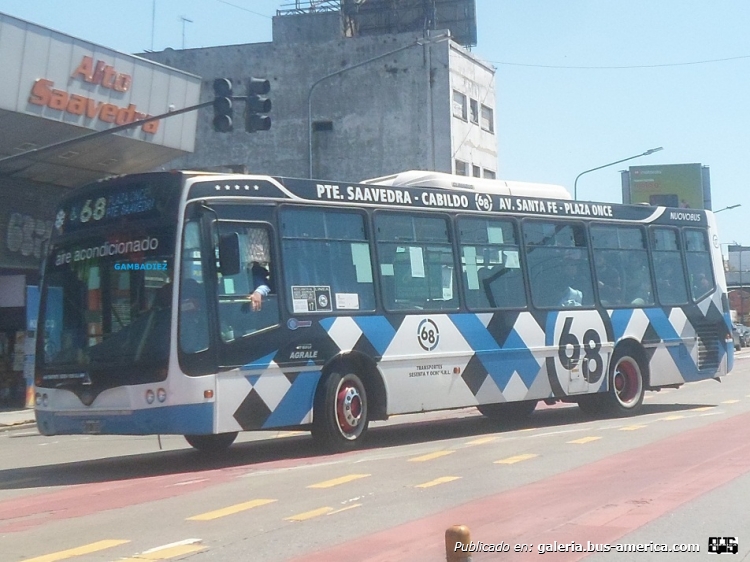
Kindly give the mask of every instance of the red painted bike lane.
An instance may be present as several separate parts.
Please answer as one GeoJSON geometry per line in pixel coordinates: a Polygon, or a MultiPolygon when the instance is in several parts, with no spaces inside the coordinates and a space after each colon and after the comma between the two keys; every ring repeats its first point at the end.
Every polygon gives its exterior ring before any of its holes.
{"type": "MultiPolygon", "coordinates": [[[[619,538],[750,471],[750,412],[692,430],[511,490],[468,503],[449,510],[298,558],[296,562],[324,562],[349,559],[372,562],[432,562],[445,559],[444,532],[450,525],[461,524],[469,526],[472,540],[488,544],[503,542],[511,544],[533,544],[534,554],[539,543],[599,543],[615,543],[619,538]]],[[[473,560],[529,560],[529,554],[508,552],[501,555],[473,553],[473,560]]],[[[552,560],[570,562],[584,558],[588,553],[554,553],[544,556],[552,560]]]]}

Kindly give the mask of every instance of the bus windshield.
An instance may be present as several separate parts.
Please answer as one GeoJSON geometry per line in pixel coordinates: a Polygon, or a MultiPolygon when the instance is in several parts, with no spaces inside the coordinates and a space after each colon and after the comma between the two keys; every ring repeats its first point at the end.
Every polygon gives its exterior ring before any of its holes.
{"type": "Polygon", "coordinates": [[[56,246],[49,255],[46,265],[39,325],[45,328],[38,355],[39,374],[37,384],[41,386],[95,385],[99,390],[123,384],[133,384],[157,381],[165,379],[169,348],[169,338],[174,252],[174,235],[165,229],[134,230],[107,235],[105,239],[90,237],[56,246]]]}

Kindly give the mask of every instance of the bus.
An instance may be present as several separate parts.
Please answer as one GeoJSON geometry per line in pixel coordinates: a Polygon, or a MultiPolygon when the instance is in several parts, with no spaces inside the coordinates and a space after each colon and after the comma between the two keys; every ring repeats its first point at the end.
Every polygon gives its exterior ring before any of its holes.
{"type": "Polygon", "coordinates": [[[400,414],[475,407],[488,418],[513,422],[531,414],[538,403],[573,402],[591,416],[625,416],[640,412],[645,392],[723,376],[732,368],[734,352],[726,285],[715,221],[711,211],[574,201],[563,187],[413,172],[354,183],[248,175],[176,171],[113,177],[75,190],[59,205],[43,273],[35,372],[35,415],[41,434],[178,434],[198,450],[214,452],[228,448],[241,430],[305,429],[328,451],[350,450],[360,443],[372,421],[400,414]],[[257,268],[264,272],[263,291],[254,286],[257,268]]]}

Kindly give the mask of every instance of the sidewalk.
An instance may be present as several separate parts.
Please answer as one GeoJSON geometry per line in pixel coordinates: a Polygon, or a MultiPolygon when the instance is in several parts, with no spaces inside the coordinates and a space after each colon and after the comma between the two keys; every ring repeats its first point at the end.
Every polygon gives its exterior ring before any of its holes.
{"type": "Polygon", "coordinates": [[[0,432],[11,429],[31,426],[35,424],[34,409],[0,409],[0,432]]]}

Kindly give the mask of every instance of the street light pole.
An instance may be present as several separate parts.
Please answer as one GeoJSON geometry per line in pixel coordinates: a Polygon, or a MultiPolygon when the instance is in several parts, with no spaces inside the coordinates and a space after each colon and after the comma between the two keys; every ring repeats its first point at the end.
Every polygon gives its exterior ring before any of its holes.
{"type": "Polygon", "coordinates": [[[735,204],[720,209],[715,211],[714,210],[714,214],[727,210],[730,210],[741,206],[741,204],[735,204]]]}
{"type": "Polygon", "coordinates": [[[596,167],[582,172],[575,178],[574,185],[574,200],[577,200],[577,182],[580,177],[585,174],[607,167],[644,156],[646,156],[662,150],[663,150],[663,147],[656,147],[648,150],[640,154],[626,158],[613,162],[596,167]]]}
{"type": "Polygon", "coordinates": [[[309,178],[313,179],[313,160],[312,137],[312,95],[314,90],[321,82],[338,75],[400,52],[415,46],[431,45],[449,39],[450,35],[440,35],[428,40],[419,39],[413,42],[401,47],[376,56],[356,64],[343,68],[324,76],[317,80],[310,86],[307,98],[308,112],[308,121],[307,125],[308,131],[308,154],[309,178]]]}

